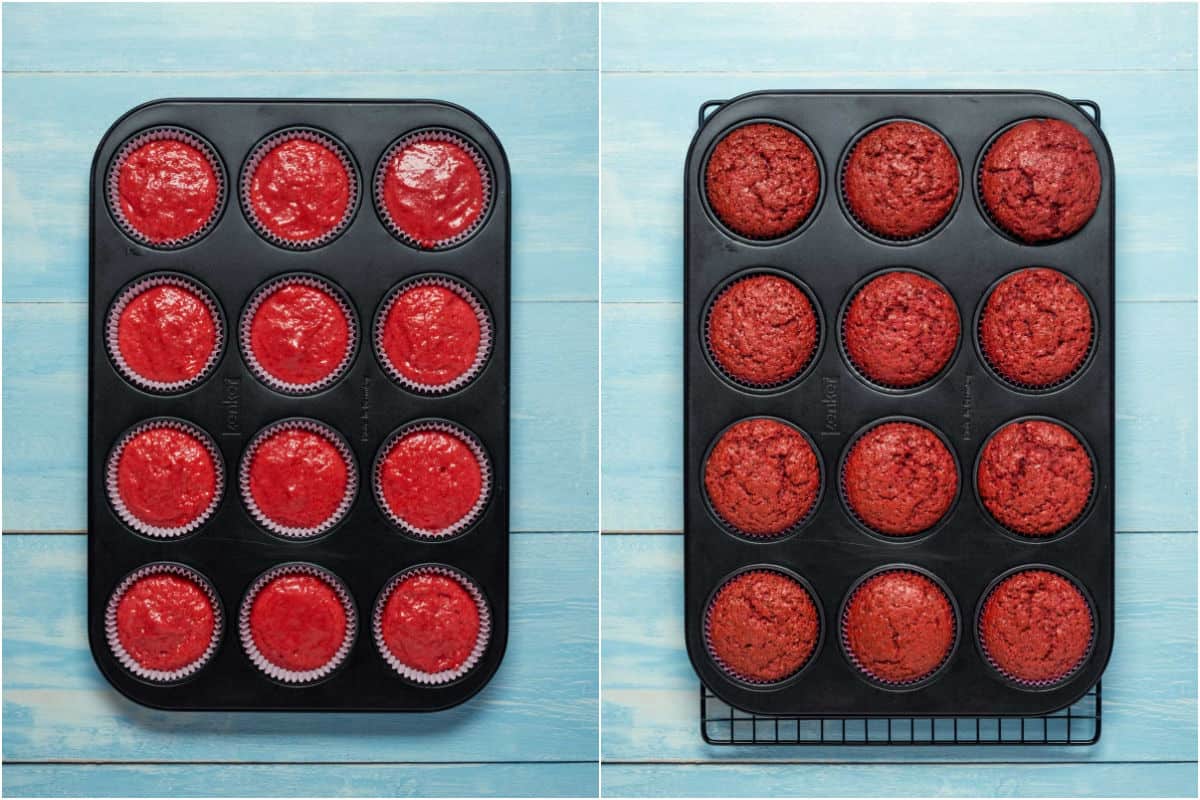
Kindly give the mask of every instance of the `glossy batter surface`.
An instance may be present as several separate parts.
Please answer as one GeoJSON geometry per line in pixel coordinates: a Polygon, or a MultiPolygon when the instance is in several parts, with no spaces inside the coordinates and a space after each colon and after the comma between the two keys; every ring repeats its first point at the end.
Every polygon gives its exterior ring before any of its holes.
{"type": "Polygon", "coordinates": [[[323,289],[298,283],[285,285],[273,291],[258,307],[251,322],[250,339],[252,352],[256,360],[271,376],[283,382],[301,385],[315,383],[334,373],[343,361],[350,343],[350,329],[345,313],[337,301],[323,289]]]}
{"type": "Polygon", "coordinates": [[[393,155],[387,167],[383,187],[383,200],[385,208],[392,221],[421,247],[433,247],[470,229],[485,210],[484,179],[479,167],[468,151],[454,142],[427,140],[409,143],[393,155]]]}
{"type": "Polygon", "coordinates": [[[286,141],[274,147],[261,159],[252,176],[250,188],[250,204],[255,217],[266,230],[288,241],[305,241],[318,238],[335,229],[347,214],[350,198],[351,179],[344,164],[335,152],[321,143],[298,138],[286,141]]]}
{"type": "Polygon", "coordinates": [[[284,669],[300,672],[321,668],[332,660],[345,639],[347,626],[345,610],[336,592],[324,580],[312,575],[294,574],[280,576],[267,583],[256,595],[251,608],[250,625],[254,644],[269,662],[284,669]]]}
{"type": "Polygon", "coordinates": [[[317,527],[332,517],[345,497],[349,476],[347,464],[339,450],[324,436],[308,430],[286,429],[272,434],[258,445],[252,457],[249,472],[249,486],[254,503],[271,521],[283,526],[301,528],[317,527]]]}
{"type": "Polygon", "coordinates": [[[708,321],[708,345],[715,359],[731,376],[751,384],[771,384],[787,381],[799,374],[812,358],[816,346],[818,331],[817,318],[810,301],[803,291],[786,279],[771,275],[756,275],[737,281],[719,296],[713,304],[708,321]]]}
{"type": "Polygon", "coordinates": [[[184,381],[199,375],[207,363],[216,345],[217,324],[209,307],[197,293],[181,286],[159,285],[142,291],[125,306],[118,319],[117,338],[120,355],[130,369],[144,379],[165,383],[184,381]]]}
{"type": "Polygon", "coordinates": [[[215,627],[215,613],[211,602],[205,591],[188,578],[173,574],[158,574],[141,577],[127,589],[118,602],[116,615],[118,638],[123,648],[144,669],[172,672],[194,663],[203,656],[213,638],[215,627]]]}
{"type": "Polygon", "coordinates": [[[416,383],[432,386],[444,385],[467,373],[474,364],[481,342],[481,326],[475,310],[458,293],[441,286],[427,285],[406,289],[393,302],[386,315],[382,335],[383,351],[389,362],[402,376],[416,383]]]}
{"type": "Polygon", "coordinates": [[[884,682],[903,683],[923,679],[935,671],[947,656],[953,644],[955,626],[952,606],[942,590],[925,576],[910,572],[886,572],[869,579],[855,593],[848,606],[843,623],[845,638],[851,653],[867,673],[884,682]]]}
{"type": "Polygon", "coordinates": [[[479,637],[480,625],[478,606],[468,591],[456,579],[436,574],[418,574],[404,579],[394,589],[386,602],[381,622],[382,636],[389,652],[404,665],[424,673],[435,673],[456,669],[463,665],[471,654],[479,637]]]}
{"type": "Polygon", "coordinates": [[[820,623],[816,606],[806,590],[797,582],[779,573],[762,571],[746,573],[737,577],[719,591],[708,614],[708,640],[716,656],[738,676],[752,680],[770,682],[781,680],[796,672],[806,663],[816,648],[820,631],[820,623]]]}
{"type": "Polygon", "coordinates": [[[138,433],[122,449],[118,458],[117,487],[121,501],[134,517],[146,524],[161,528],[175,528],[183,526],[199,517],[212,503],[216,487],[216,470],[211,453],[197,437],[188,432],[166,427],[153,427],[138,433]]]}
{"type": "Polygon", "coordinates": [[[127,222],[150,242],[161,243],[187,237],[202,229],[210,220],[216,209],[219,182],[214,167],[202,151],[182,141],[164,139],[149,142],[132,151],[120,165],[118,171],[118,189],[120,212],[127,222]]]}
{"type": "Polygon", "coordinates": [[[742,126],[729,133],[714,147],[706,168],[705,183],[708,199],[714,213],[733,231],[751,238],[772,238],[781,236],[797,228],[814,209],[820,192],[820,171],[814,154],[804,141],[786,128],[768,123],[756,123],[742,126]]]}
{"type": "Polygon", "coordinates": [[[1038,569],[1018,573],[1004,580],[993,592],[985,603],[981,619],[981,640],[989,656],[1002,671],[1019,680],[1031,682],[1053,681],[1065,676],[1077,667],[1086,655],[1093,635],[1093,619],[1085,598],[1070,581],[1055,573],[1038,569]]]}
{"type": "Polygon", "coordinates": [[[441,531],[467,516],[481,496],[484,481],[481,466],[473,451],[460,437],[443,431],[427,430],[408,433],[394,443],[384,458],[379,477],[384,500],[392,513],[411,526],[424,531],[441,531]]]}
{"type": "Polygon", "coordinates": [[[876,531],[891,535],[910,535],[926,530],[938,522],[950,508],[958,489],[958,474],[952,454],[937,435],[925,427],[907,422],[893,422],[877,426],[858,439],[846,460],[843,471],[844,489],[850,506],[863,522],[876,531]]]}

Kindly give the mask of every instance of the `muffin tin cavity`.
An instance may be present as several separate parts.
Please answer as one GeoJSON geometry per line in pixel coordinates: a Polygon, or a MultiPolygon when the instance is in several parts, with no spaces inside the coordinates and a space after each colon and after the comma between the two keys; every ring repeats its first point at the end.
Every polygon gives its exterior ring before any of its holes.
{"type": "MultiPolygon", "coordinates": [[[[141,105],[117,121],[99,143],[91,175],[88,481],[88,625],[93,654],[102,674],[121,693],[143,705],[167,710],[432,712],[461,704],[487,686],[504,656],[508,625],[510,179],[503,149],[485,123],[463,108],[434,101],[172,100],[141,105]],[[402,243],[372,209],[370,173],[402,141],[448,144],[471,175],[473,212],[449,242],[402,243]],[[397,577],[435,569],[462,587],[459,601],[411,626],[385,623],[378,645],[373,610],[397,577]],[[424,451],[403,490],[382,491],[375,465],[402,434],[445,436],[424,451]],[[400,332],[408,345],[376,346],[377,325],[405,289],[425,291],[400,332]],[[178,173],[194,181],[169,197],[144,189],[178,173]],[[406,672],[396,652],[420,664],[445,666],[429,675],[406,672]],[[451,473],[443,483],[416,480],[431,465],[451,473]],[[195,230],[167,229],[181,207],[195,230]],[[441,640],[459,642],[441,653],[435,645],[441,640]]],[[[406,219],[414,224],[446,210],[418,203],[406,219]]],[[[425,167],[445,167],[434,147],[421,155],[425,167]]]]}
{"type": "MultiPolygon", "coordinates": [[[[693,666],[704,684],[724,702],[752,714],[819,718],[951,716],[1039,716],[1069,705],[1090,690],[1105,668],[1113,641],[1113,431],[1114,171],[1106,140],[1081,104],[1039,92],[947,93],[762,92],[704,105],[684,175],[684,492],[686,641],[693,666]],[[1100,166],[1096,212],[1077,231],[1034,247],[1019,243],[989,220],[975,185],[983,153],[998,132],[1029,119],[1060,119],[1086,139],[1100,166]],[[1008,678],[980,651],[974,616],[996,576],[1024,565],[1046,565],[1067,574],[1088,600],[1094,629],[1086,653],[1068,673],[1037,685],[1008,678]],[[796,227],[766,240],[739,233],[713,209],[706,178],[716,147],[734,132],[762,123],[778,125],[805,141],[838,202],[816,201],[796,227]],[[754,681],[712,654],[707,625],[713,596],[734,576],[754,569],[802,577],[816,605],[829,610],[825,634],[840,643],[817,649],[795,674],[754,681]],[[938,586],[938,636],[951,633],[944,655],[923,638],[911,670],[898,675],[865,662],[890,659],[888,651],[857,658],[841,634],[851,599],[870,578],[899,572],[938,586]],[[889,232],[856,219],[843,184],[857,146],[894,123],[920,124],[883,149],[862,186],[887,190],[890,148],[917,154],[900,162],[922,163],[930,148],[941,153],[936,176],[956,185],[953,196],[921,181],[900,199],[919,199],[931,187],[933,211],[919,231],[889,232]],[[810,303],[817,331],[810,361],[778,357],[779,337],[745,335],[720,358],[709,331],[720,299],[755,276],[772,276],[797,289],[810,303]],[[1042,330],[1060,305],[1042,310],[1043,290],[1006,302],[988,341],[1017,341],[1034,366],[1029,375],[1067,373],[1036,387],[1007,379],[984,355],[980,316],[1001,280],[1034,266],[1066,277],[1047,283],[1072,311],[1065,351],[1045,350],[1060,332],[1042,330]],[[1009,423],[1055,422],[1069,439],[1022,454],[1010,446],[982,492],[979,475],[983,450],[1009,423]],[[815,463],[800,458],[777,436],[716,456],[722,437],[748,422],[769,421],[811,446],[815,463]],[[789,364],[773,382],[746,380],[747,370],[778,361],[789,364]],[[1046,486],[1052,514],[1037,509],[1036,486],[1046,486]],[[805,475],[820,475],[816,492],[799,492],[805,475]]],[[[775,328],[794,330],[795,304],[777,303],[775,328]]],[[[887,646],[893,623],[872,610],[861,630],[876,626],[887,646]]],[[[756,306],[746,301],[732,309],[744,316],[756,306]]],[[[726,322],[721,336],[748,328],[726,322]]],[[[885,196],[876,203],[887,212],[895,204],[885,196]]]]}

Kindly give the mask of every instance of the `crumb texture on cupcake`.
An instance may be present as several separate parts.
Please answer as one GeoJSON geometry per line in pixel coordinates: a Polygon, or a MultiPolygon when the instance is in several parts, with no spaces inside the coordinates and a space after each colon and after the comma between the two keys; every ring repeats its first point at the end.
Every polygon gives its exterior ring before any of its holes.
{"type": "Polygon", "coordinates": [[[481,623],[478,605],[468,590],[457,580],[447,575],[423,571],[403,578],[392,590],[385,603],[380,620],[380,633],[387,650],[399,663],[412,670],[431,675],[460,669],[474,653],[480,636],[481,623]]]}
{"type": "Polygon", "coordinates": [[[351,178],[341,157],[329,147],[318,141],[298,137],[284,140],[270,149],[259,161],[253,172],[248,189],[249,206],[256,220],[265,230],[284,240],[299,242],[317,239],[336,229],[343,221],[348,211],[351,194],[351,178]]]}
{"type": "Polygon", "coordinates": [[[219,196],[220,184],[215,168],[206,154],[190,143],[172,138],[163,138],[150,141],[136,148],[123,159],[118,168],[117,183],[120,216],[147,241],[158,244],[184,239],[200,231],[208,224],[216,209],[219,196]]]}
{"type": "Polygon", "coordinates": [[[1093,334],[1093,321],[1089,303],[1078,286],[1056,269],[1036,267],[1019,270],[998,284],[987,300],[980,321],[980,343],[985,356],[995,369],[1008,381],[1033,387],[1049,387],[1070,377],[1084,361],[1090,348],[1093,334]]]}
{"type": "Polygon", "coordinates": [[[345,498],[350,478],[349,466],[339,449],[325,436],[311,430],[296,428],[281,428],[255,444],[248,470],[248,486],[254,506],[269,520],[277,525],[291,528],[310,529],[319,527],[331,519],[338,511],[345,498]]]}
{"type": "Polygon", "coordinates": [[[343,363],[351,341],[350,323],[342,306],[329,292],[319,287],[300,282],[279,285],[259,304],[250,323],[249,340],[252,357],[265,372],[278,381],[293,385],[304,385],[318,383],[336,372],[343,363]]]}
{"type": "Polygon", "coordinates": [[[1093,619],[1086,599],[1071,581],[1053,572],[1042,570],[1029,570],[1014,574],[1000,583],[986,599],[980,621],[980,638],[987,656],[1001,672],[1018,681],[1030,683],[1045,683],[1058,681],[1073,672],[1086,657],[1093,637],[1093,619]]]}
{"type": "Polygon", "coordinates": [[[874,427],[857,440],[847,457],[843,470],[844,491],[851,509],[869,527],[881,533],[892,535],[911,535],[928,529],[940,521],[950,508],[958,490],[958,474],[953,456],[940,438],[925,426],[907,422],[890,422],[874,427]]]}
{"type": "Polygon", "coordinates": [[[927,126],[907,121],[898,121],[879,126],[866,134],[858,141],[849,157],[843,176],[845,198],[853,214],[864,227],[880,236],[897,239],[913,237],[927,232],[939,224],[950,211],[958,195],[960,180],[957,160],[943,138],[927,126]]]}
{"type": "Polygon", "coordinates": [[[116,630],[120,647],[142,669],[169,673],[184,669],[204,657],[215,634],[216,614],[208,594],[193,581],[182,575],[163,572],[146,575],[138,579],[123,592],[116,606],[116,630]]]}
{"type": "Polygon", "coordinates": [[[435,247],[470,232],[476,225],[487,208],[488,186],[475,155],[460,142],[433,138],[415,140],[401,146],[388,161],[382,184],[382,208],[396,227],[419,247],[435,247]]]}
{"type": "Polygon", "coordinates": [[[720,589],[708,611],[706,622],[707,644],[719,663],[736,677],[754,682],[776,682],[791,676],[807,663],[819,641],[820,623],[817,609],[807,590],[796,581],[780,573],[767,571],[753,571],[739,575],[720,589]]]}
{"type": "Polygon", "coordinates": [[[1017,124],[999,136],[987,151],[981,168],[980,185],[983,201],[995,221],[1004,229],[1019,239],[1030,243],[1057,240],[1073,234],[1084,226],[1097,208],[1101,189],[1101,174],[1098,160],[1090,143],[1080,131],[1068,123],[1055,119],[1035,119],[1017,124]]]}
{"type": "Polygon", "coordinates": [[[159,529],[172,529],[185,527],[205,513],[213,504],[217,487],[217,468],[209,449],[194,433],[163,425],[149,427],[133,435],[121,448],[117,462],[116,487],[119,498],[125,509],[142,524],[159,529]]]}
{"type": "Polygon", "coordinates": [[[117,342],[120,358],[133,373],[144,380],[162,383],[174,383],[191,380],[201,374],[208,365],[217,344],[218,324],[208,304],[196,291],[182,285],[165,284],[148,287],[132,298],[121,311],[117,323],[117,342]]]}
{"type": "Polygon", "coordinates": [[[811,360],[817,343],[818,329],[817,317],[807,295],[790,281],[776,275],[756,275],[736,281],[718,296],[710,310],[707,326],[708,345],[715,360],[732,377],[747,384],[768,385],[786,382],[800,373],[811,360]]]}
{"type": "Polygon", "coordinates": [[[1006,425],[989,440],[980,457],[977,479],[979,495],[984,505],[996,520],[1012,531],[1031,536],[1046,536],[1059,532],[1073,523],[1085,509],[1093,489],[1093,465],[1085,448],[1073,434],[1061,425],[1043,420],[1027,420],[1006,425]]]}
{"type": "Polygon", "coordinates": [[[309,574],[283,574],[270,580],[255,595],[249,616],[250,631],[255,647],[268,662],[281,669],[298,673],[316,670],[329,664],[339,652],[347,636],[348,626],[345,609],[337,592],[322,578],[309,574]]]}
{"type": "Polygon", "coordinates": [[[477,312],[460,294],[442,285],[423,284],[404,289],[391,303],[382,322],[381,341],[383,355],[394,370],[411,383],[434,387],[446,385],[465,375],[474,367],[479,354],[483,333],[477,312]]]}
{"type": "Polygon", "coordinates": [[[738,127],[721,139],[712,152],[706,168],[705,185],[710,206],[721,221],[736,233],[752,238],[767,239],[785,235],[799,226],[814,209],[820,192],[820,172],[814,153],[801,138],[782,126],[769,123],[755,123],[738,127]]]}
{"type": "Polygon", "coordinates": [[[484,473],[478,457],[468,443],[452,432],[433,429],[419,429],[404,434],[391,445],[383,459],[378,472],[379,489],[388,510],[405,525],[419,531],[430,532],[443,531],[468,517],[474,510],[484,491],[484,473]]]}
{"type": "Polygon", "coordinates": [[[794,427],[772,419],[754,418],[739,422],[727,429],[713,448],[705,465],[705,488],[715,511],[726,522],[744,535],[767,536],[781,534],[804,519],[813,507],[819,494],[821,477],[817,457],[807,439],[794,427]]]}
{"type": "Polygon", "coordinates": [[[956,348],[960,332],[959,316],[954,301],[945,289],[929,278],[906,271],[891,271],[872,279],[855,294],[845,314],[842,331],[848,356],[855,366],[870,380],[888,387],[910,388],[929,381],[945,368],[956,348]]]}
{"type": "Polygon", "coordinates": [[[882,682],[896,684],[910,683],[924,679],[937,670],[947,657],[953,645],[956,633],[953,608],[942,589],[926,576],[910,571],[883,572],[869,579],[858,588],[847,606],[843,620],[843,638],[853,658],[865,673],[882,682]]]}

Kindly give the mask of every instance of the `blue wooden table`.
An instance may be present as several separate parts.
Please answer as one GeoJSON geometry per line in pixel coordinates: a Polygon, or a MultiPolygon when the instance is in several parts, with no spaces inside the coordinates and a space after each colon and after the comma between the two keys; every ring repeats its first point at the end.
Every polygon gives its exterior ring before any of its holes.
{"type": "Polygon", "coordinates": [[[7,6],[4,12],[4,242],[3,779],[9,795],[591,795],[597,790],[597,196],[597,9],[593,6],[7,6]],[[93,150],[106,128],[129,107],[160,96],[435,97],[466,105],[489,122],[508,151],[513,178],[512,619],[507,656],[492,684],[466,705],[437,715],[168,714],[138,707],[111,690],[93,665],[85,640],[84,450],[86,403],[87,182],[93,150]]]}
{"type": "Polygon", "coordinates": [[[1196,240],[1196,6],[716,6],[602,6],[602,549],[602,788],[606,795],[1196,795],[1196,240]],[[757,89],[1040,89],[1099,101],[1117,168],[1117,594],[1117,643],[1104,683],[1104,737],[1092,748],[719,748],[706,746],[699,736],[697,682],[683,648],[681,420],[682,170],[700,102],[757,89]]]}

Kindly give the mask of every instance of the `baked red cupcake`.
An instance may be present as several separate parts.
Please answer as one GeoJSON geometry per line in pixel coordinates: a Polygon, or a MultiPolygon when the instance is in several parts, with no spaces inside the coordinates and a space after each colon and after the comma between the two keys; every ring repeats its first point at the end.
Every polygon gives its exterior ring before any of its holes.
{"type": "Polygon", "coordinates": [[[739,574],[719,589],[705,613],[705,641],[710,654],[719,667],[734,677],[751,683],[774,683],[785,679],[796,673],[809,661],[819,642],[821,631],[820,615],[810,594],[798,581],[778,571],[756,570],[739,574]]]}
{"type": "Polygon", "coordinates": [[[294,129],[274,134],[256,148],[247,161],[242,180],[242,202],[248,218],[258,232],[273,243],[290,248],[309,248],[327,243],[349,224],[358,193],[357,180],[345,149],[330,137],[305,129],[294,129]]]}
{"type": "Polygon", "coordinates": [[[1089,605],[1083,594],[1071,580],[1051,571],[1031,569],[1015,573],[998,584],[985,600],[980,618],[980,644],[986,657],[996,669],[1011,680],[1031,686],[1043,686],[1059,682],[1074,673],[1088,657],[1093,639],[1094,619],[1089,605]]]}
{"type": "Polygon", "coordinates": [[[442,393],[459,389],[480,373],[491,351],[492,332],[490,319],[482,303],[471,289],[457,281],[440,277],[427,277],[409,281],[394,290],[385,301],[376,321],[375,342],[377,356],[387,372],[407,389],[425,393],[442,393]]]}
{"type": "Polygon", "coordinates": [[[257,579],[243,601],[239,618],[242,644],[252,662],[267,675],[286,683],[308,683],[325,677],[343,662],[353,643],[357,621],[355,609],[348,592],[339,579],[327,570],[310,564],[292,563],[272,568],[257,579]]]}
{"type": "Polygon", "coordinates": [[[350,364],[357,338],[357,327],[349,307],[330,282],[310,276],[285,276],[272,281],[255,293],[244,313],[241,328],[242,349],[251,370],[272,389],[288,393],[308,393],[325,388],[342,376],[350,364]]]}
{"type": "Polygon", "coordinates": [[[1000,227],[1022,241],[1036,243],[1066,238],[1083,227],[1097,209],[1101,188],[1101,174],[1098,160],[1088,139],[1074,126],[1058,119],[1033,119],[1016,124],[997,137],[984,156],[979,181],[981,197],[988,212],[1000,227]]]}
{"type": "Polygon", "coordinates": [[[726,288],[713,302],[707,317],[707,346],[714,360],[727,375],[744,384],[763,387],[784,383],[799,375],[811,361],[816,351],[819,332],[817,316],[807,295],[794,283],[782,277],[770,274],[757,274],[738,280],[726,288]]]}
{"type": "Polygon", "coordinates": [[[219,359],[224,336],[223,323],[210,294],[194,281],[175,275],[160,275],[141,280],[124,290],[114,303],[107,320],[107,343],[110,355],[122,375],[141,388],[153,391],[180,391],[196,384],[208,375],[219,359]]]}
{"type": "Polygon", "coordinates": [[[1086,508],[1093,489],[1093,463],[1083,444],[1061,424],[1033,419],[1009,423],[1001,428],[987,441],[980,455],[977,472],[977,487],[982,504],[1000,524],[1014,532],[1030,536],[1048,536],[1060,532],[1075,522],[1086,508]]]}
{"type": "Polygon", "coordinates": [[[924,276],[908,271],[888,271],[874,278],[856,292],[845,313],[842,325],[843,342],[847,355],[855,368],[868,379],[885,387],[906,389],[918,386],[934,378],[947,366],[956,349],[960,331],[959,317],[954,300],[940,284],[924,276]]]}
{"type": "Polygon", "coordinates": [[[927,126],[909,121],[897,121],[878,126],[861,137],[848,158],[842,176],[844,196],[851,213],[862,226],[876,235],[891,239],[906,239],[922,235],[933,229],[950,213],[959,192],[960,178],[957,160],[943,137],[927,126]]]}
{"type": "Polygon", "coordinates": [[[124,667],[142,678],[156,682],[170,682],[189,676],[206,664],[216,650],[222,627],[221,611],[211,584],[196,571],[178,564],[158,563],[140,568],[123,580],[111,596],[106,612],[106,636],[113,654],[124,667]]]}
{"type": "Polygon", "coordinates": [[[426,537],[444,537],[463,531],[479,517],[490,495],[491,470],[486,455],[475,437],[464,429],[448,423],[430,421],[407,424],[391,436],[382,449],[375,468],[375,491],[380,507],[394,523],[410,533],[426,537]]]}
{"type": "Polygon", "coordinates": [[[986,359],[1001,376],[1012,383],[1033,388],[1051,387],[1071,377],[1082,365],[1090,350],[1093,334],[1093,319],[1089,302],[1079,287],[1062,273],[1049,268],[1035,267],[1017,271],[1001,281],[989,295],[981,315],[979,326],[980,345],[986,359]]]}
{"type": "Polygon", "coordinates": [[[107,470],[107,487],[110,500],[118,516],[135,531],[157,538],[176,537],[193,531],[211,516],[220,500],[224,483],[223,469],[215,443],[198,427],[178,420],[156,419],[140,424],[122,437],[109,456],[107,470]]]}
{"type": "Polygon", "coordinates": [[[718,218],[734,232],[753,239],[769,239],[783,236],[799,227],[814,210],[821,190],[821,174],[816,157],[804,140],[783,126],[770,123],[754,123],[738,127],[724,136],[713,149],[705,169],[705,187],[710,206],[718,218]]]}
{"type": "Polygon", "coordinates": [[[953,455],[939,436],[927,427],[913,423],[898,421],[877,425],[858,438],[846,457],[842,471],[842,488],[848,506],[853,514],[871,529],[887,535],[904,536],[922,532],[936,525],[949,510],[957,494],[959,481],[957,466],[953,455]]]}
{"type": "Polygon", "coordinates": [[[209,145],[190,132],[174,128],[156,128],[138,134],[124,144],[114,159],[108,175],[108,198],[110,207],[117,221],[126,233],[141,243],[159,247],[177,247],[190,243],[208,231],[215,222],[224,199],[224,178],[215,153],[209,145]]]}
{"type": "Polygon", "coordinates": [[[756,417],[735,423],[724,432],[711,450],[704,468],[705,491],[716,514],[731,527],[748,536],[775,536],[787,532],[806,518],[815,505],[821,489],[821,472],[817,456],[808,440],[797,428],[775,419],[756,417]]]}
{"type": "Polygon", "coordinates": [[[443,684],[465,675],[481,658],[490,637],[490,614],[481,592],[474,583],[456,571],[441,566],[422,566],[407,570],[391,580],[381,595],[375,611],[374,633],[377,646],[387,662],[401,676],[422,684],[443,684]]]}
{"type": "Polygon", "coordinates": [[[867,676],[883,684],[902,685],[924,680],[937,671],[949,656],[956,640],[957,626],[954,609],[944,590],[930,578],[911,570],[895,569],[879,573],[863,582],[854,592],[844,609],[842,621],[842,642],[851,661],[867,676]]]}
{"type": "Polygon", "coordinates": [[[243,498],[253,517],[275,534],[289,537],[305,537],[319,535],[336,525],[348,512],[357,487],[357,474],[349,447],[333,429],[314,420],[294,419],[273,423],[258,434],[247,448],[242,459],[240,479],[243,498]]]}
{"type": "Polygon", "coordinates": [[[482,226],[491,202],[491,176],[485,160],[476,147],[461,136],[446,130],[427,130],[405,136],[390,147],[381,159],[375,180],[377,208],[386,226],[402,241],[423,249],[444,249],[464,241],[482,226]]]}

